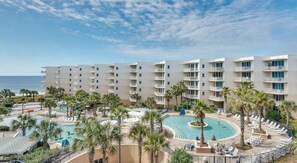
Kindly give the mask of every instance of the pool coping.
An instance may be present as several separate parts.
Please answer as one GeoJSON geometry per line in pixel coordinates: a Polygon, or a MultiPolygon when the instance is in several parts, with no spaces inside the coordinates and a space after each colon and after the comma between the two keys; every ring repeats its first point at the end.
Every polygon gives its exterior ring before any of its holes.
{"type": "MultiPolygon", "coordinates": [[[[204,141],[207,142],[217,142],[224,141],[236,138],[237,137],[240,135],[240,127],[234,123],[224,119],[220,119],[217,117],[212,115],[212,114],[208,114],[206,115],[214,119],[218,119],[227,123],[233,127],[235,131],[235,134],[233,136],[221,139],[217,139],[216,141],[208,140],[210,141],[204,141]]],[[[175,131],[170,127],[166,125],[162,125],[166,128],[170,130],[173,134],[173,138],[178,140],[189,141],[197,141],[194,139],[187,139],[177,138],[176,135],[175,131]]],[[[176,115],[181,116],[177,113],[168,113],[163,116],[165,116],[176,115]]],[[[196,116],[193,114],[189,114],[187,115],[182,115],[185,116],[196,116]]]]}

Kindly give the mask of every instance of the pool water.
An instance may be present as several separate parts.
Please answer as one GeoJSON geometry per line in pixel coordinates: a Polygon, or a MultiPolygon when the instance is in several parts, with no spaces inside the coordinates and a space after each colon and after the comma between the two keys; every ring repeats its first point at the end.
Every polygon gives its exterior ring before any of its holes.
{"type": "MultiPolygon", "coordinates": [[[[196,117],[190,116],[168,115],[170,116],[165,117],[163,124],[168,127],[175,131],[175,138],[194,140],[195,140],[197,135],[200,139],[200,127],[196,128],[195,127],[191,127],[187,124],[191,121],[196,121],[196,117]]],[[[236,134],[236,130],[230,125],[227,122],[212,118],[206,117],[203,121],[208,124],[208,126],[204,128],[204,136],[205,140],[211,140],[212,136],[215,135],[216,139],[222,139],[230,137],[236,134]]]]}

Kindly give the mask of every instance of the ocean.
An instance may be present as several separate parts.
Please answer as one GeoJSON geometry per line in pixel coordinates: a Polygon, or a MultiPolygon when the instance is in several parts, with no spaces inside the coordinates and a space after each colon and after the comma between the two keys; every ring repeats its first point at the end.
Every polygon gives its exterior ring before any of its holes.
{"type": "Polygon", "coordinates": [[[17,94],[19,94],[20,90],[23,89],[34,90],[39,92],[40,93],[44,92],[43,83],[42,84],[43,77],[41,76],[0,76],[0,91],[3,89],[9,89],[13,92],[17,94]]]}

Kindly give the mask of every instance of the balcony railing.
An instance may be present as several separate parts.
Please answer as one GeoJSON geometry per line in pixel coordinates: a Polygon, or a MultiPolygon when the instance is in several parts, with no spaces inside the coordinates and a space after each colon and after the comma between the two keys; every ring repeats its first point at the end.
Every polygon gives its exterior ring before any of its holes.
{"type": "Polygon", "coordinates": [[[287,82],[287,78],[265,78],[264,81],[267,82],[287,82]]]}
{"type": "Polygon", "coordinates": [[[108,93],[114,93],[114,89],[108,89],[108,93]]]}
{"type": "Polygon", "coordinates": [[[164,93],[160,92],[156,92],[155,90],[154,95],[157,96],[164,96],[164,93]]]}
{"type": "Polygon", "coordinates": [[[250,67],[237,67],[236,66],[235,71],[251,71],[253,69],[250,67]]]}
{"type": "Polygon", "coordinates": [[[129,93],[132,94],[136,94],[136,91],[130,90],[129,93]]]}
{"type": "Polygon", "coordinates": [[[132,98],[129,98],[130,102],[136,102],[136,99],[132,98]]]}
{"type": "Polygon", "coordinates": [[[130,69],[131,74],[132,73],[137,72],[137,69],[130,69]]]}
{"type": "Polygon", "coordinates": [[[154,80],[165,80],[165,78],[163,77],[154,77],[154,80]]]}
{"type": "Polygon", "coordinates": [[[191,90],[195,90],[199,89],[199,87],[194,85],[186,85],[187,88],[191,90]]]}
{"type": "Polygon", "coordinates": [[[192,94],[187,94],[183,96],[190,99],[198,99],[198,95],[192,94]]]}
{"type": "Polygon", "coordinates": [[[137,87],[137,84],[130,84],[130,87],[137,87]]]}
{"type": "Polygon", "coordinates": [[[224,101],[224,98],[222,97],[213,96],[209,96],[209,100],[221,102],[224,101]]]}
{"type": "Polygon", "coordinates": [[[210,85],[209,90],[216,91],[222,91],[222,87],[215,87],[211,86],[210,85]]]}
{"type": "Polygon", "coordinates": [[[155,84],[154,87],[157,88],[165,88],[165,85],[163,84],[155,84]]]}
{"type": "Polygon", "coordinates": [[[157,68],[153,71],[156,72],[164,72],[164,68],[157,68]]]}
{"type": "Polygon", "coordinates": [[[285,90],[283,89],[267,89],[266,92],[273,94],[287,94],[285,90]]]}
{"type": "Polygon", "coordinates": [[[114,86],[114,83],[109,83],[108,86],[114,86]]]}
{"type": "Polygon", "coordinates": [[[95,73],[95,70],[90,70],[90,73],[95,73]]]}
{"type": "Polygon", "coordinates": [[[95,76],[91,76],[88,78],[92,79],[95,79],[95,76]]]}
{"type": "Polygon", "coordinates": [[[209,71],[223,71],[225,69],[222,67],[210,67],[209,71]]]}
{"type": "Polygon", "coordinates": [[[116,77],[112,76],[109,76],[108,79],[114,79],[116,77]]]}
{"type": "Polygon", "coordinates": [[[223,79],[223,77],[210,77],[209,80],[212,81],[222,81],[223,79]]]}
{"type": "Polygon", "coordinates": [[[284,66],[267,66],[266,68],[265,66],[265,71],[281,71],[286,70],[286,67],[284,66]]]}
{"type": "Polygon", "coordinates": [[[74,85],[78,85],[78,82],[73,82],[74,85]]]}
{"type": "Polygon", "coordinates": [[[59,79],[60,77],[61,76],[56,76],[56,79],[59,79]]]}
{"type": "Polygon", "coordinates": [[[91,88],[89,90],[90,92],[94,92],[95,90],[91,88]]]}
{"type": "Polygon", "coordinates": [[[237,77],[236,76],[235,81],[240,82],[247,81],[251,81],[251,78],[247,77],[237,77]]]}
{"type": "Polygon", "coordinates": [[[200,70],[197,68],[186,68],[182,71],[187,72],[198,72],[200,70]]]}
{"type": "Polygon", "coordinates": [[[163,100],[156,99],[156,104],[163,105],[165,104],[165,101],[163,100]]]}
{"type": "Polygon", "coordinates": [[[197,78],[199,77],[184,77],[184,80],[194,80],[194,81],[199,79],[197,78]]]}
{"type": "Polygon", "coordinates": [[[130,80],[137,80],[137,76],[130,76],[130,80]]]}

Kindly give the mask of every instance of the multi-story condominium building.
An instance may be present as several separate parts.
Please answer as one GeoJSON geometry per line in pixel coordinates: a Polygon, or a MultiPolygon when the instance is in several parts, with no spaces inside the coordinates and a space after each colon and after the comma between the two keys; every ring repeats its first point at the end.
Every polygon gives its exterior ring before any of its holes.
{"type": "MultiPolygon", "coordinates": [[[[104,64],[69,66],[45,67],[45,87],[52,86],[64,88],[66,93],[73,94],[79,90],[84,90],[88,92],[98,92],[101,94],[113,93],[117,95],[122,99],[124,103],[134,103],[137,101],[130,96],[136,93],[142,97],[140,101],[144,102],[148,97],[154,97],[158,105],[166,105],[164,97],[166,90],[169,90],[174,84],[183,80],[188,89],[183,95],[183,99],[193,103],[196,99],[201,99],[220,108],[224,106],[224,99],[222,96],[222,89],[225,85],[233,90],[241,81],[252,81],[256,89],[261,90],[272,95],[277,104],[285,100],[292,100],[297,102],[297,70],[297,56],[281,55],[280,56],[260,57],[226,58],[221,58],[210,60],[204,60],[198,59],[186,62],[168,61],[164,61],[156,63],[140,62],[129,64],[117,63],[110,65],[104,64]]],[[[175,103],[173,97],[171,104],[175,103]]]]}

